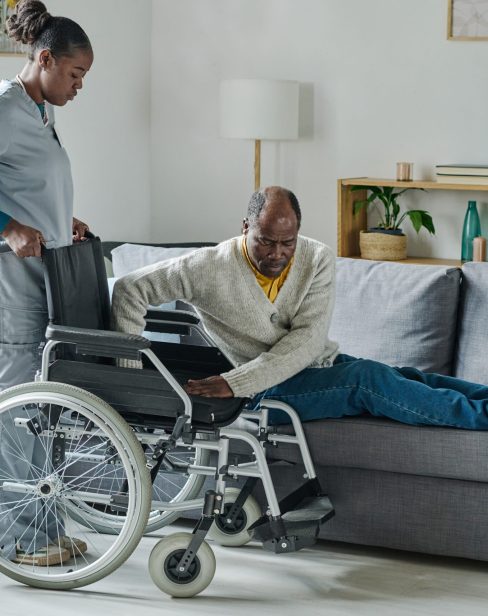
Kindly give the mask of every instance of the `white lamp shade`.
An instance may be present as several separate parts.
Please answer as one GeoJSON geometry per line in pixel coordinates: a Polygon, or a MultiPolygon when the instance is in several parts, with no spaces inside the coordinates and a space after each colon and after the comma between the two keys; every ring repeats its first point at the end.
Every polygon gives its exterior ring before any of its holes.
{"type": "Polygon", "coordinates": [[[267,140],[285,140],[298,138],[299,83],[292,81],[264,80],[252,79],[236,79],[221,82],[220,91],[220,133],[222,137],[267,140]]]}

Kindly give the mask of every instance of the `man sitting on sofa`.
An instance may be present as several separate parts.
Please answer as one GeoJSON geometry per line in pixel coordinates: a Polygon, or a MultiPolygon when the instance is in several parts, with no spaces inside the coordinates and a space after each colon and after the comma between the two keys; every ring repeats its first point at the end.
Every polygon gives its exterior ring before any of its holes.
{"type": "MultiPolygon", "coordinates": [[[[185,387],[189,394],[210,397],[251,397],[253,406],[264,396],[291,404],[303,421],[368,413],[415,425],[443,425],[469,429],[488,429],[488,387],[437,374],[424,373],[414,368],[394,368],[372,360],[355,358],[338,353],[338,345],[327,337],[334,303],[335,258],[330,248],[315,240],[299,235],[301,213],[298,201],[292,192],[280,187],[268,187],[252,195],[243,227],[243,235],[223,242],[216,246],[202,248],[190,254],[140,269],[118,280],[115,285],[112,302],[113,325],[116,330],[139,334],[144,330],[144,317],[148,306],[183,299],[194,306],[207,330],[236,367],[228,372],[201,380],[190,380],[185,387]]],[[[273,419],[278,423],[283,416],[277,412],[273,419]]]]}

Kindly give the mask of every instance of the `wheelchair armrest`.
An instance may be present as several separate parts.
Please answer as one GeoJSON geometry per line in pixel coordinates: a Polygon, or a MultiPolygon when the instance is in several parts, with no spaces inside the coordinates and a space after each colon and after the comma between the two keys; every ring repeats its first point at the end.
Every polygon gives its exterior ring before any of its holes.
{"type": "Polygon", "coordinates": [[[150,341],[141,336],[119,332],[100,330],[87,329],[75,327],[52,325],[48,325],[46,332],[46,339],[76,345],[76,352],[82,354],[117,358],[136,359],[140,359],[140,351],[150,347],[150,341]]]}
{"type": "Polygon", "coordinates": [[[196,325],[200,324],[200,320],[196,314],[190,311],[176,310],[147,310],[146,319],[167,321],[177,323],[196,325]]]}
{"type": "Polygon", "coordinates": [[[146,316],[146,330],[152,332],[177,334],[187,336],[191,334],[191,326],[199,325],[200,319],[193,313],[188,311],[174,310],[169,310],[165,311],[159,310],[148,310],[146,316]]]}

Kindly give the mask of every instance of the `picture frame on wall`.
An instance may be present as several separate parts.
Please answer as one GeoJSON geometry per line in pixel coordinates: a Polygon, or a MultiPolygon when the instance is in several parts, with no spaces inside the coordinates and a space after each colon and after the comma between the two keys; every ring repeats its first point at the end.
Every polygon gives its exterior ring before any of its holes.
{"type": "Polygon", "coordinates": [[[448,39],[452,40],[473,41],[488,40],[488,0],[448,0],[448,39]]]}
{"type": "Polygon", "coordinates": [[[14,11],[19,0],[0,0],[0,54],[7,55],[25,54],[26,46],[11,39],[7,36],[6,25],[7,20],[14,11]]]}

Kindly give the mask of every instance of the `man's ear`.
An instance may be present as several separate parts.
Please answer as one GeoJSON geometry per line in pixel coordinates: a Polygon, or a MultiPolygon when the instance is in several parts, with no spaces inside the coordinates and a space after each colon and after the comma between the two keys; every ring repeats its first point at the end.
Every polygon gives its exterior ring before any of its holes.
{"type": "Polygon", "coordinates": [[[248,218],[244,218],[243,221],[242,229],[242,233],[246,236],[249,230],[249,222],[248,218]]]}

